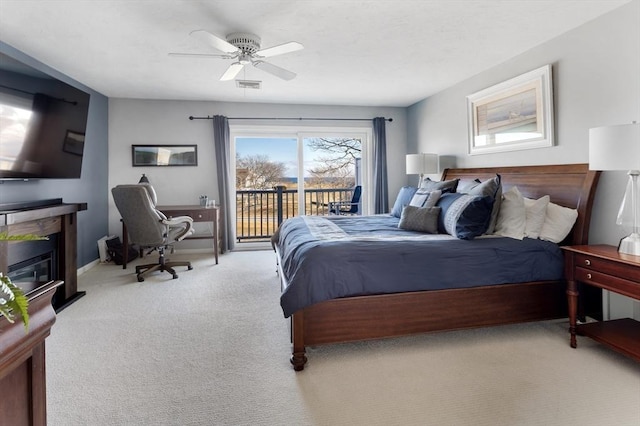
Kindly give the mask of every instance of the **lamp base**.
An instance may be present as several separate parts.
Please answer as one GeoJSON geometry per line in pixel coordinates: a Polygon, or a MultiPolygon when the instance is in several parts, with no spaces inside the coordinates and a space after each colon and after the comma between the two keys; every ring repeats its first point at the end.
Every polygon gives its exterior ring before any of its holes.
{"type": "Polygon", "coordinates": [[[618,252],[638,256],[640,256],[640,234],[634,232],[628,236],[621,239],[620,243],[618,247],[618,252]]]}

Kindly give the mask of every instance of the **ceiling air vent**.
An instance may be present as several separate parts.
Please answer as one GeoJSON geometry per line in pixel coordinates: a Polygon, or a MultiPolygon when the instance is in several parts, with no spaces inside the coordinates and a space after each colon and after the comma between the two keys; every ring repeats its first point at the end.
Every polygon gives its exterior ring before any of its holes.
{"type": "Polygon", "coordinates": [[[260,89],[261,87],[261,81],[249,80],[236,80],[236,84],[238,88],[249,89],[260,89]]]}

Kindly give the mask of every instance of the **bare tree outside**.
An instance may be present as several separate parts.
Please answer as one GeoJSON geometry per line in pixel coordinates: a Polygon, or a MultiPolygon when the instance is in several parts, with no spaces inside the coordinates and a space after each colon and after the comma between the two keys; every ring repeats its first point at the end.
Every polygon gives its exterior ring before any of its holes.
{"type": "Polygon", "coordinates": [[[361,140],[352,138],[329,138],[317,137],[304,140],[308,147],[313,151],[323,153],[315,161],[319,164],[308,170],[311,177],[310,184],[316,187],[350,187],[355,185],[355,167],[356,159],[361,158],[361,140]]]}
{"type": "Polygon", "coordinates": [[[239,153],[236,157],[236,188],[257,189],[271,189],[282,181],[286,168],[285,163],[270,160],[268,156],[264,155],[254,155],[240,156],[239,153]]]}

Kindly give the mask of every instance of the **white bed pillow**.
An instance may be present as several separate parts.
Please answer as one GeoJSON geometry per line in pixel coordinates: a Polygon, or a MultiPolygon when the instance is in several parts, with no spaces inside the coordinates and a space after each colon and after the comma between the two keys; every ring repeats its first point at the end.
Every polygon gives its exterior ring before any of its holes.
{"type": "Polygon", "coordinates": [[[550,201],[550,197],[546,195],[536,200],[524,197],[524,203],[526,212],[525,237],[536,239],[538,238],[542,229],[545,220],[547,207],[550,201]]]}
{"type": "Polygon", "coordinates": [[[570,232],[578,216],[577,210],[561,206],[550,202],[547,207],[546,211],[545,220],[539,236],[540,239],[550,241],[556,243],[563,241],[570,232]]]}
{"type": "Polygon", "coordinates": [[[526,210],[523,196],[515,186],[508,191],[504,193],[498,214],[494,234],[521,240],[524,238],[526,225],[526,210]]]}

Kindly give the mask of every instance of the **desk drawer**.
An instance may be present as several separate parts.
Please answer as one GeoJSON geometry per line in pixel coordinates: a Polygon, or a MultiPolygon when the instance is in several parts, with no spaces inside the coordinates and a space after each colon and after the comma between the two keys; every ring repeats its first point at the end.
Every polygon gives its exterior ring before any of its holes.
{"type": "Polygon", "coordinates": [[[215,210],[211,209],[204,209],[200,210],[171,210],[171,217],[184,216],[190,216],[196,222],[213,222],[215,219],[215,210]]]}
{"type": "Polygon", "coordinates": [[[607,274],[617,277],[633,281],[640,283],[640,268],[618,262],[616,262],[592,256],[581,254],[575,254],[575,266],[578,268],[582,268],[607,274]]]}
{"type": "Polygon", "coordinates": [[[576,267],[575,272],[576,281],[582,282],[602,288],[613,291],[620,294],[637,299],[640,299],[640,283],[628,280],[611,275],[580,267],[576,267]]]}

